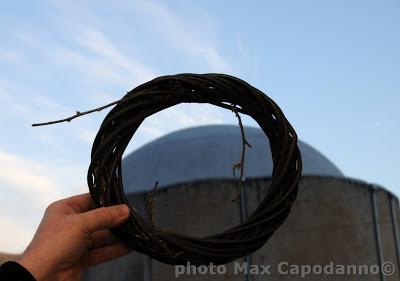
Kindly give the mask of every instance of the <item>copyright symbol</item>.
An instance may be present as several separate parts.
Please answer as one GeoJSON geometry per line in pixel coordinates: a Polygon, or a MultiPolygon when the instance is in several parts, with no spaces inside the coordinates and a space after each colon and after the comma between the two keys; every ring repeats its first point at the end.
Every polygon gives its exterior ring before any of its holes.
{"type": "Polygon", "coordinates": [[[381,270],[383,275],[386,276],[390,276],[394,274],[395,272],[395,265],[391,262],[384,262],[381,266],[381,270]]]}

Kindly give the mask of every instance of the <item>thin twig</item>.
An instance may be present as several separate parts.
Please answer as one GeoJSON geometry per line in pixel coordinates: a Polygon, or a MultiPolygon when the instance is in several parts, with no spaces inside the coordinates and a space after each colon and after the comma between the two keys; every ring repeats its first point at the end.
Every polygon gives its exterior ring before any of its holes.
{"type": "Polygon", "coordinates": [[[156,202],[155,193],[159,183],[159,181],[157,180],[152,190],[146,196],[146,207],[148,214],[149,220],[151,224],[152,226],[153,224],[153,220],[154,210],[156,206],[156,202]]]}
{"type": "Polygon", "coordinates": [[[239,192],[237,196],[233,199],[232,198],[232,202],[236,202],[240,197],[240,193],[242,186],[243,179],[244,173],[244,169],[245,153],[246,147],[247,145],[250,149],[252,147],[250,143],[247,140],[245,136],[244,130],[241,118],[239,114],[234,105],[233,104],[231,109],[235,114],[238,120],[239,125],[241,133],[242,142],[242,146],[241,157],[240,162],[233,164],[232,169],[233,167],[233,176],[236,177],[236,170],[239,169],[240,171],[239,184],[239,192]]]}
{"type": "Polygon", "coordinates": [[[63,119],[52,121],[41,123],[36,123],[32,124],[32,128],[33,127],[48,125],[65,122],[69,122],[74,119],[81,116],[89,114],[95,112],[100,112],[100,111],[116,104],[121,100],[117,100],[106,105],[93,109],[89,110],[84,112],[76,111],[76,114],[74,115],[63,119]]]}

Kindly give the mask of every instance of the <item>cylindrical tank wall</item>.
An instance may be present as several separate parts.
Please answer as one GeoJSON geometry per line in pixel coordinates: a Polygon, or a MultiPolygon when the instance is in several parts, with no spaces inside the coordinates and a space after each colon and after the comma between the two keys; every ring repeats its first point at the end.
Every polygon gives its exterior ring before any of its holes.
{"type": "MultiPolygon", "coordinates": [[[[400,215],[398,201],[391,193],[362,182],[337,178],[317,177],[308,177],[301,180],[298,197],[287,220],[263,247],[251,255],[252,263],[256,265],[270,265],[270,275],[253,275],[235,274],[234,263],[227,264],[227,273],[223,275],[181,275],[178,280],[297,280],[301,277],[297,275],[283,275],[278,273],[277,265],[284,261],[289,265],[327,265],[331,263],[335,265],[378,265],[383,262],[391,262],[395,265],[399,266],[398,245],[398,233],[397,222],[400,215]]],[[[153,219],[154,223],[168,230],[194,236],[203,236],[220,232],[239,223],[241,208],[247,208],[248,212],[253,211],[268,191],[268,179],[255,179],[246,182],[246,205],[241,205],[239,200],[232,202],[238,193],[237,183],[232,181],[206,181],[182,184],[159,190],[153,219]]],[[[117,280],[148,281],[175,280],[175,266],[166,265],[138,253],[133,252],[127,256],[92,268],[84,275],[87,281],[117,280]]],[[[379,274],[361,275],[310,275],[305,280],[319,280],[327,278],[331,280],[382,280],[379,274]]],[[[127,195],[131,203],[146,217],[145,193],[127,195]]],[[[395,272],[392,276],[386,276],[384,280],[399,280],[399,273],[395,272]]]]}

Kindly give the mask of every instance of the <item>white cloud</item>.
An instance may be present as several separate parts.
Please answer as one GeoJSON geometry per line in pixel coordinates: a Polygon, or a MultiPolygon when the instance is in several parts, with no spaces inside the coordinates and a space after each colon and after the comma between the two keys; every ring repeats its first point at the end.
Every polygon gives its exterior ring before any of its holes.
{"type": "Polygon", "coordinates": [[[119,70],[111,68],[109,62],[103,59],[95,58],[91,58],[83,54],[76,50],[69,49],[64,47],[54,48],[54,50],[51,54],[52,58],[59,63],[67,65],[72,67],[80,71],[84,75],[83,79],[92,78],[97,81],[117,83],[121,83],[124,79],[125,76],[121,75],[119,70]]]}
{"type": "Polygon", "coordinates": [[[84,169],[79,165],[72,167],[65,166],[61,167],[53,166],[30,159],[21,155],[17,155],[0,149],[0,230],[0,252],[18,252],[23,250],[32,238],[35,230],[39,223],[45,209],[51,202],[76,194],[84,193],[88,191],[84,182],[84,169]]]}
{"type": "MultiPolygon", "coordinates": [[[[74,39],[84,51],[59,48],[55,55],[58,60],[76,67],[80,69],[83,74],[87,76],[94,75],[95,79],[101,79],[102,84],[106,81],[124,83],[128,81],[132,84],[132,78],[136,78],[135,83],[141,83],[149,80],[154,77],[156,72],[138,61],[124,55],[118,49],[102,32],[94,28],[81,28],[74,39]]],[[[148,141],[174,130],[187,127],[208,124],[223,123],[223,116],[212,107],[192,105],[178,105],[172,109],[168,109],[153,116],[144,121],[141,127],[141,131],[146,135],[145,140],[148,141]]],[[[166,22],[159,25],[163,26],[168,22],[172,24],[175,29],[176,40],[184,40],[190,54],[200,55],[204,57],[212,69],[217,69],[221,70],[229,68],[226,63],[221,57],[216,50],[206,45],[198,44],[186,30],[179,28],[179,21],[172,13],[158,5],[157,7],[158,13],[162,15],[161,20],[166,22]]],[[[95,132],[92,128],[78,131],[78,138],[88,143],[92,143],[95,132]]],[[[100,92],[99,99],[104,100],[105,96],[104,92],[100,92]]],[[[144,4],[147,8],[154,4],[144,4]]]]}
{"type": "Polygon", "coordinates": [[[6,218],[0,215],[0,227],[1,231],[0,236],[0,252],[21,253],[28,245],[32,238],[35,230],[31,227],[27,227],[22,224],[6,218]]]}
{"type": "Polygon", "coordinates": [[[0,150],[0,177],[1,195],[0,204],[1,208],[0,217],[0,251],[13,252],[19,252],[23,250],[32,238],[35,229],[46,206],[53,201],[63,198],[62,185],[58,184],[52,177],[53,170],[46,167],[42,164],[27,158],[4,151],[0,150]]]}
{"type": "Polygon", "coordinates": [[[96,54],[102,58],[107,62],[109,67],[111,66],[119,68],[126,71],[126,77],[134,77],[137,81],[144,82],[151,79],[155,77],[154,72],[146,66],[138,61],[126,56],[119,51],[110,41],[105,35],[98,30],[85,28],[79,35],[77,39],[80,45],[91,51],[96,54]]]}
{"type": "Polygon", "coordinates": [[[79,129],[76,134],[79,139],[86,143],[91,144],[92,144],[97,133],[97,131],[93,129],[79,129]]]}
{"type": "Polygon", "coordinates": [[[12,193],[22,193],[29,196],[33,205],[40,209],[48,203],[58,198],[62,197],[61,193],[57,187],[57,184],[48,175],[51,171],[47,170],[43,165],[32,160],[3,151],[0,150],[0,182],[2,189],[6,189],[12,193]]]}
{"type": "MultiPolygon", "coordinates": [[[[73,115],[77,111],[51,100],[44,95],[34,94],[27,95],[21,94],[8,83],[0,82],[0,102],[3,104],[7,104],[7,110],[0,111],[0,117],[9,119],[12,118],[19,124],[24,123],[28,127],[33,123],[37,123],[60,119],[73,115]]],[[[74,122],[70,129],[73,133],[69,135],[85,143],[92,143],[96,132],[88,122],[74,122]]],[[[57,130],[41,130],[41,128],[35,128],[35,132],[34,137],[47,144],[52,145],[58,142],[64,138],[57,130]]]]}
{"type": "Polygon", "coordinates": [[[151,117],[146,118],[140,126],[133,139],[126,151],[128,153],[153,139],[177,130],[195,126],[198,126],[212,124],[220,124],[226,122],[226,110],[209,104],[203,104],[183,103],[169,108],[150,116],[151,117]]]}
{"type": "Polygon", "coordinates": [[[18,117],[31,122],[38,121],[35,119],[48,118],[50,116],[59,115],[63,112],[68,112],[70,109],[49,99],[49,98],[42,94],[38,94],[30,91],[28,92],[17,87],[8,82],[0,81],[0,103],[7,105],[7,110],[0,111],[0,116],[8,117],[18,117]]]}
{"type": "Polygon", "coordinates": [[[147,125],[143,125],[139,128],[148,135],[152,137],[159,137],[163,135],[164,133],[162,129],[155,127],[157,126],[147,125]]]}
{"type": "Polygon", "coordinates": [[[143,83],[157,76],[155,72],[144,64],[129,56],[124,55],[101,31],[94,28],[82,27],[74,34],[74,37],[70,38],[72,42],[77,44],[82,48],[53,47],[53,51],[49,52],[50,56],[59,63],[74,67],[80,71],[83,76],[83,80],[92,81],[94,85],[112,83],[120,85],[127,85],[143,83]]]}
{"type": "MultiPolygon", "coordinates": [[[[196,28],[196,37],[193,33],[190,28],[187,28],[187,23],[182,20],[166,7],[161,5],[162,4],[146,0],[142,0],[134,2],[136,8],[140,9],[141,12],[145,13],[148,20],[156,29],[160,33],[177,49],[182,51],[194,57],[200,57],[207,62],[207,64],[211,71],[222,72],[231,72],[231,67],[229,64],[217,50],[213,45],[215,43],[210,41],[206,30],[196,28]],[[203,34],[197,34],[201,30],[203,34]]],[[[203,22],[201,26],[205,26],[203,22]]]]}
{"type": "Polygon", "coordinates": [[[168,120],[175,121],[176,125],[180,127],[187,127],[203,125],[210,124],[218,124],[223,123],[223,118],[220,112],[218,112],[219,109],[214,106],[210,105],[182,104],[184,105],[179,105],[175,108],[171,108],[160,114],[162,120],[168,120]]]}

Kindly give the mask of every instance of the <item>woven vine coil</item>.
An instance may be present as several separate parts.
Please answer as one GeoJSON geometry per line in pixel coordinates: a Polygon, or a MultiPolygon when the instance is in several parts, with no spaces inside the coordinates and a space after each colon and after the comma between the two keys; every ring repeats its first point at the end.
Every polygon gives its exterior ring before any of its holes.
{"type": "Polygon", "coordinates": [[[162,110],[181,103],[207,103],[251,116],[259,125],[268,137],[273,161],[273,169],[270,185],[264,187],[268,190],[266,196],[255,210],[244,222],[218,234],[202,238],[192,237],[166,231],[147,221],[131,205],[131,215],[126,223],[111,230],[115,235],[135,250],[164,263],[176,265],[189,263],[198,265],[207,264],[224,264],[249,254],[263,246],[270,237],[286,219],[297,196],[299,179],[301,174],[301,157],[297,144],[297,136],[294,130],[280,109],[273,100],[259,90],[244,81],[232,76],[221,74],[177,74],[179,75],[162,76],[143,84],[128,92],[106,116],[94,140],[87,177],[88,184],[93,201],[97,207],[107,206],[124,203],[129,205],[123,189],[121,166],[121,158],[129,142],[145,118],[162,110]]]}

